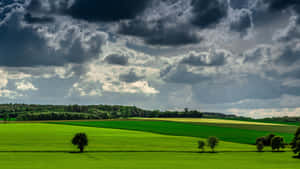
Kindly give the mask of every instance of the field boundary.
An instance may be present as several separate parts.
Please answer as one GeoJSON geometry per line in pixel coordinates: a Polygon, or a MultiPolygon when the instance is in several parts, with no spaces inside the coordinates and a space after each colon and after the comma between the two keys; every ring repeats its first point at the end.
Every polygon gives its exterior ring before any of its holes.
{"type": "MultiPolygon", "coordinates": [[[[149,121],[160,121],[175,122],[186,123],[203,124],[217,124],[215,123],[222,124],[228,124],[245,125],[249,125],[266,126],[295,126],[291,124],[286,124],[272,123],[260,122],[256,122],[235,120],[223,119],[214,119],[216,120],[220,120],[220,122],[208,122],[202,121],[204,122],[198,121],[189,121],[173,120],[176,119],[181,119],[179,118],[173,118],[175,119],[169,118],[160,118],[162,119],[156,118],[132,118],[132,120],[149,121]],[[228,123],[221,121],[232,121],[232,123],[228,122],[228,123]],[[237,123],[234,123],[234,121],[237,121],[237,123]]],[[[183,119],[194,119],[192,118],[180,118],[183,119]]],[[[203,118],[203,119],[207,119],[212,120],[208,118],[203,118]]],[[[201,117],[200,119],[202,119],[201,117]]]]}
{"type": "MultiPolygon", "coordinates": [[[[243,150],[239,151],[240,150],[232,151],[227,150],[221,151],[217,151],[213,152],[209,151],[201,152],[203,151],[167,151],[161,150],[163,151],[157,150],[126,150],[121,151],[111,150],[102,150],[104,151],[98,150],[94,150],[96,151],[91,150],[87,150],[83,152],[86,153],[196,153],[203,154],[222,153],[279,153],[292,152],[292,150],[280,151],[273,151],[269,150],[260,152],[256,151],[247,151],[243,150]]],[[[61,150],[53,151],[47,150],[43,151],[31,151],[23,150],[17,151],[19,150],[5,151],[1,151],[0,149],[0,153],[81,153],[77,151],[74,151],[61,150]]]]}

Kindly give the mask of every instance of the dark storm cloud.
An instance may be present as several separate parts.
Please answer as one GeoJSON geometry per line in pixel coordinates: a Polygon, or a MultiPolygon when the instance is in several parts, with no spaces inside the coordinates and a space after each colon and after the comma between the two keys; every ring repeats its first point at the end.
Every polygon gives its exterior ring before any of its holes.
{"type": "Polygon", "coordinates": [[[22,8],[22,4],[23,5],[25,0],[1,0],[0,3],[0,23],[11,13],[15,10],[18,9],[22,8]]]}
{"type": "Polygon", "coordinates": [[[260,62],[262,58],[266,56],[270,56],[272,55],[271,51],[271,47],[267,46],[260,46],[258,47],[257,47],[251,50],[244,53],[243,55],[244,59],[243,62],[246,63],[256,63],[260,62]]]}
{"type": "Polygon", "coordinates": [[[144,78],[143,76],[139,76],[132,70],[128,73],[124,74],[120,74],[119,78],[120,80],[121,81],[129,83],[133,83],[138,81],[144,78]]]}
{"type": "Polygon", "coordinates": [[[27,12],[24,17],[24,20],[28,23],[32,24],[39,23],[43,24],[44,23],[54,22],[55,14],[64,14],[68,9],[68,5],[70,1],[71,0],[52,0],[48,1],[44,0],[31,0],[29,4],[26,8],[26,12],[27,12]]]}
{"type": "Polygon", "coordinates": [[[279,42],[284,44],[293,43],[299,39],[300,37],[300,32],[299,25],[297,23],[297,18],[294,17],[289,20],[289,25],[283,29],[279,32],[275,34],[275,38],[274,39],[279,42]]]}
{"type": "Polygon", "coordinates": [[[202,29],[212,27],[219,23],[224,18],[227,16],[227,12],[228,6],[226,1],[213,0],[208,1],[204,0],[194,0],[191,2],[192,10],[192,18],[188,19],[187,23],[178,23],[170,18],[166,18],[154,21],[146,21],[139,19],[132,20],[128,22],[122,22],[119,27],[119,33],[126,35],[136,36],[141,38],[148,44],[152,45],[175,46],[194,44],[201,42],[202,38],[197,35],[196,32],[202,29]]]}
{"type": "Polygon", "coordinates": [[[107,1],[101,0],[75,0],[75,1],[71,6],[66,12],[71,16],[74,18],[81,19],[89,21],[117,21],[127,19],[132,19],[134,18],[138,15],[145,10],[151,0],[105,0],[107,1]]]}
{"type": "Polygon", "coordinates": [[[300,49],[297,47],[293,45],[288,45],[284,47],[283,48],[280,54],[275,60],[274,62],[277,64],[285,66],[289,66],[292,65],[297,64],[300,59],[300,49]]]}
{"type": "Polygon", "coordinates": [[[172,65],[168,65],[168,66],[160,70],[160,77],[162,78],[168,75],[168,74],[172,69],[172,65]]]}
{"type": "Polygon", "coordinates": [[[134,0],[103,0],[76,0],[72,1],[68,0],[53,0],[49,1],[41,0],[32,0],[27,8],[28,12],[36,13],[45,15],[54,14],[68,15],[74,18],[91,22],[109,22],[118,21],[126,19],[132,19],[143,12],[148,6],[151,0],[138,0],[140,1],[134,0]]]}
{"type": "Polygon", "coordinates": [[[288,87],[284,88],[283,92],[286,94],[288,94],[294,96],[300,96],[300,87],[288,87]]]}
{"type": "MultiPolygon", "coordinates": [[[[29,23],[42,23],[51,22],[55,19],[53,15],[66,15],[76,19],[83,20],[90,22],[117,22],[127,20],[119,25],[119,34],[128,35],[138,37],[144,40],[149,45],[176,46],[200,43],[202,39],[195,33],[199,31],[195,28],[201,29],[210,28],[221,22],[221,20],[227,16],[228,6],[227,1],[223,0],[194,0],[191,2],[192,10],[192,18],[187,19],[186,23],[177,22],[177,18],[169,19],[161,18],[155,21],[146,21],[141,18],[137,18],[149,7],[156,8],[150,5],[153,0],[142,0],[138,1],[134,0],[109,0],[111,1],[85,0],[54,0],[50,1],[42,0],[32,0],[27,9],[28,14],[23,18],[29,23]]],[[[235,24],[232,29],[241,29],[247,26],[246,20],[243,18],[239,25],[235,24]]],[[[175,4],[177,0],[168,2],[175,4]]]]}
{"type": "Polygon", "coordinates": [[[33,14],[27,13],[28,14],[24,15],[24,20],[28,23],[32,23],[30,24],[37,23],[49,23],[54,21],[54,18],[45,16],[39,17],[35,17],[31,15],[33,14]]]}
{"type": "Polygon", "coordinates": [[[173,20],[169,18],[160,19],[155,21],[145,21],[141,19],[136,19],[125,22],[122,22],[119,26],[119,33],[121,34],[133,36],[138,37],[144,40],[148,44],[152,45],[173,46],[177,46],[186,45],[200,43],[203,39],[195,33],[205,28],[209,28],[219,23],[224,18],[227,16],[227,12],[228,6],[226,1],[212,0],[214,1],[198,0],[193,0],[191,4],[192,8],[192,17],[185,23],[177,23],[173,20]]]}
{"type": "Polygon", "coordinates": [[[33,0],[27,8],[28,13],[25,17],[25,20],[29,23],[41,23],[50,22],[52,19],[52,15],[67,15],[77,19],[84,20],[91,22],[117,22],[123,20],[127,20],[127,22],[122,22],[119,26],[118,34],[128,35],[138,37],[144,40],[148,44],[153,45],[176,46],[199,43],[202,39],[197,36],[194,29],[189,25],[178,24],[162,19],[158,21],[150,22],[135,18],[142,13],[150,4],[152,0],[147,0],[139,1],[133,0],[121,1],[117,0],[107,1],[100,1],[94,0],[90,1],[82,0],[75,0],[72,4],[67,0],[56,0],[48,2],[41,0],[33,0]],[[174,24],[171,27],[169,23],[174,24]],[[43,3],[47,3],[47,5],[43,5],[43,3]]]}
{"type": "Polygon", "coordinates": [[[166,21],[160,21],[152,23],[147,22],[140,20],[133,20],[133,21],[121,23],[119,29],[119,33],[126,35],[137,36],[135,37],[140,37],[147,43],[153,45],[154,45],[177,46],[182,45],[192,44],[200,42],[202,39],[198,37],[194,31],[188,26],[179,25],[171,26],[167,26],[165,22],[166,21]]]}
{"type": "Polygon", "coordinates": [[[247,11],[243,10],[242,11],[238,19],[237,20],[232,22],[230,26],[230,29],[237,32],[245,33],[246,30],[251,27],[251,17],[249,13],[247,11]]]}
{"type": "Polygon", "coordinates": [[[74,38],[74,34],[73,30],[69,30],[64,40],[61,40],[60,43],[61,49],[56,50],[48,46],[47,40],[37,33],[36,29],[29,27],[24,27],[20,26],[20,17],[14,16],[7,23],[3,24],[0,28],[0,66],[26,67],[37,66],[48,66],[53,65],[60,66],[69,63],[83,63],[93,58],[97,58],[101,51],[101,47],[104,40],[103,36],[97,35],[93,36],[86,42],[82,42],[82,40],[78,38],[74,38]],[[83,47],[83,43],[89,46],[89,50],[83,47]]]}
{"type": "MultiPolygon", "coordinates": [[[[292,9],[294,11],[299,15],[300,13],[300,1],[298,0],[264,0],[268,5],[269,6],[269,10],[272,12],[276,12],[288,9],[292,9]]],[[[300,18],[298,18],[298,23],[300,23],[300,18]]]]}
{"type": "Polygon", "coordinates": [[[273,11],[281,10],[286,9],[290,7],[291,7],[297,10],[299,9],[300,1],[298,0],[265,0],[265,2],[269,4],[269,9],[273,11]]]}
{"type": "Polygon", "coordinates": [[[123,55],[113,54],[112,55],[106,56],[105,61],[110,64],[117,65],[124,65],[122,66],[128,65],[128,57],[123,55]]]}
{"type": "Polygon", "coordinates": [[[267,80],[255,75],[248,75],[237,81],[233,81],[231,80],[227,82],[223,83],[211,83],[193,86],[193,92],[197,100],[202,103],[212,104],[231,103],[247,99],[273,99],[278,98],[283,95],[287,91],[292,89],[285,87],[281,86],[280,81],[276,80],[267,80]],[[247,81],[243,83],[243,80],[247,81]]]}
{"type": "Polygon", "coordinates": [[[187,66],[182,64],[178,64],[180,65],[174,66],[175,67],[170,66],[162,70],[161,69],[160,75],[163,80],[170,83],[189,84],[194,84],[210,80],[212,77],[196,73],[189,71],[187,66]]]}
{"type": "Polygon", "coordinates": [[[294,70],[289,72],[286,72],[282,74],[281,75],[282,78],[289,78],[296,79],[300,79],[300,68],[298,68],[294,70]]]}
{"type": "Polygon", "coordinates": [[[226,54],[222,52],[218,52],[220,53],[212,53],[212,54],[207,56],[206,54],[199,55],[191,54],[187,57],[181,60],[182,65],[183,64],[187,64],[193,66],[221,66],[226,64],[226,57],[225,59],[226,54]]]}
{"type": "MultiPolygon", "coordinates": [[[[204,105],[210,108],[221,107],[222,112],[224,103],[230,108],[238,104],[247,107],[249,99],[263,108],[272,100],[286,101],[281,97],[287,95],[300,96],[300,88],[295,84],[300,77],[300,70],[297,66],[300,62],[298,45],[300,34],[295,20],[295,27],[290,27],[290,31],[286,28],[291,12],[281,12],[285,10],[294,10],[293,14],[298,15],[299,2],[295,0],[189,0],[155,0],[155,4],[147,0],[54,0],[32,0],[29,6],[25,7],[25,11],[12,9],[21,17],[7,21],[6,13],[11,13],[11,6],[3,10],[3,2],[9,3],[14,0],[0,0],[0,64],[11,79],[24,74],[32,76],[27,78],[40,90],[25,98],[30,102],[49,104],[49,103],[86,104],[103,102],[109,104],[137,104],[146,105],[150,108],[164,107],[177,108],[179,104],[184,107],[194,104],[216,104],[212,106],[204,105]],[[155,56],[147,63],[135,63],[134,66],[155,69],[168,63],[173,64],[161,70],[158,79],[147,78],[143,73],[134,69],[127,71],[120,68],[121,73],[111,85],[121,86],[123,82],[132,83],[143,80],[147,81],[149,86],[156,89],[160,92],[151,98],[141,93],[133,94],[124,94],[101,91],[102,74],[107,72],[96,72],[94,77],[90,68],[91,64],[97,66],[130,65],[133,58],[121,54],[109,55],[104,58],[104,63],[92,62],[94,58],[98,58],[104,39],[97,30],[103,27],[109,29],[109,44],[108,48],[126,44],[125,48],[155,56]],[[83,92],[88,93],[94,89],[99,89],[103,96],[80,96],[76,94],[66,98],[70,90],[76,82],[83,92]],[[219,47],[232,52],[203,55],[189,55],[182,57],[192,51],[220,51],[219,47]],[[255,34],[249,34],[249,39],[245,40],[237,36],[232,36],[232,32],[247,33],[249,28],[254,29],[255,34]],[[127,35],[142,39],[145,44],[125,38],[119,35],[127,35]],[[239,56],[230,55],[240,53],[251,48],[257,48],[246,54],[239,56]],[[203,41],[207,40],[202,45],[181,47],[182,45],[197,44],[203,41]],[[100,78],[97,82],[93,82],[87,77],[100,78]],[[254,1],[265,3],[260,6],[254,6],[254,1]],[[258,44],[265,44],[265,47],[258,48],[258,44]],[[278,38],[270,38],[278,32],[278,38]],[[66,66],[55,69],[51,66],[66,66]],[[54,50],[49,44],[59,48],[54,50]],[[87,83],[81,84],[82,78],[87,83]],[[50,75],[50,79],[43,78],[50,75]],[[244,63],[240,62],[244,57],[244,63]],[[181,100],[177,101],[179,95],[181,100]],[[172,100],[175,95],[176,99],[172,100]]],[[[14,82],[9,80],[13,88],[7,88],[14,91],[15,86],[14,82]]],[[[282,105],[275,101],[273,106],[282,105]]],[[[151,72],[155,78],[157,72],[151,72]]]]}
{"type": "Polygon", "coordinates": [[[220,22],[223,18],[227,16],[228,5],[226,0],[194,0],[192,1],[193,11],[193,16],[194,14],[192,21],[193,24],[201,28],[207,28],[213,26],[214,26],[220,22]]]}
{"type": "Polygon", "coordinates": [[[239,9],[248,8],[248,5],[249,1],[247,0],[230,0],[230,4],[231,8],[235,9],[239,9]]]}
{"type": "Polygon", "coordinates": [[[29,4],[26,9],[27,9],[28,12],[43,14],[62,14],[67,10],[68,10],[69,5],[71,1],[71,0],[35,0],[31,0],[29,4]]]}
{"type": "Polygon", "coordinates": [[[0,3],[0,8],[3,7],[10,5],[19,4],[24,4],[26,0],[1,0],[0,3]]]}

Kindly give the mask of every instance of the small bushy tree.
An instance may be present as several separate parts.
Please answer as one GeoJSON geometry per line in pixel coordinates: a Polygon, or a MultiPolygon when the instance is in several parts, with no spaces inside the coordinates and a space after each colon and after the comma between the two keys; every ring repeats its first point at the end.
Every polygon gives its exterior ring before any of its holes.
{"type": "Polygon", "coordinates": [[[258,137],[256,140],[256,146],[260,141],[264,146],[266,141],[265,137],[258,137]]]}
{"type": "Polygon", "coordinates": [[[265,140],[264,145],[267,146],[271,146],[271,142],[273,138],[274,136],[275,138],[275,134],[269,134],[269,135],[265,137],[265,140]]]}
{"type": "Polygon", "coordinates": [[[275,135],[273,134],[269,134],[269,135],[261,137],[258,137],[256,140],[256,144],[257,146],[258,142],[263,141],[261,142],[265,145],[263,146],[271,146],[271,141],[274,136],[275,138],[275,135]]]}
{"type": "Polygon", "coordinates": [[[202,152],[204,152],[205,144],[205,142],[201,140],[199,141],[198,142],[198,148],[202,150],[202,152]]]}
{"type": "Polygon", "coordinates": [[[297,153],[299,158],[300,156],[300,138],[298,138],[293,147],[292,146],[293,149],[293,151],[296,155],[297,153]]]}
{"type": "Polygon", "coordinates": [[[277,136],[273,137],[272,136],[271,145],[273,152],[275,150],[279,151],[281,149],[279,148],[284,148],[285,146],[284,145],[284,141],[283,137],[277,136]]]}
{"type": "Polygon", "coordinates": [[[300,127],[299,127],[296,132],[293,139],[291,144],[292,146],[293,151],[296,155],[297,153],[300,158],[300,127]]]}
{"type": "Polygon", "coordinates": [[[83,152],[84,151],[84,147],[88,145],[88,139],[86,134],[84,133],[77,133],[72,140],[72,144],[77,146],[80,150],[80,152],[83,152]]]}
{"type": "Polygon", "coordinates": [[[3,115],[3,121],[5,122],[9,121],[9,113],[7,112],[6,111],[3,115]]]}
{"type": "Polygon", "coordinates": [[[260,152],[262,152],[264,148],[264,144],[263,141],[260,141],[256,143],[257,150],[260,152]]]}
{"type": "Polygon", "coordinates": [[[212,150],[212,152],[214,152],[214,148],[218,145],[219,141],[217,137],[212,136],[208,138],[208,145],[212,150]]]}

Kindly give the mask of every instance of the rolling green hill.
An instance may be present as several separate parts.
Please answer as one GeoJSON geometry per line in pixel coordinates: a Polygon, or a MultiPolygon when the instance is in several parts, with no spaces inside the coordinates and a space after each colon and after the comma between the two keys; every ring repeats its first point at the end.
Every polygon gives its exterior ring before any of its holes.
{"type": "MultiPolygon", "coordinates": [[[[83,132],[87,133],[90,142],[87,151],[197,151],[197,141],[200,139],[189,137],[182,137],[165,135],[143,132],[125,130],[101,128],[88,127],[64,125],[48,124],[32,124],[0,124],[0,151],[54,151],[64,151],[68,152],[77,150],[71,143],[71,140],[74,134],[78,132],[83,132]]],[[[255,150],[254,146],[233,143],[227,142],[229,143],[223,143],[219,150],[226,151],[234,151],[232,150],[246,151],[255,150]]]]}
{"type": "Polygon", "coordinates": [[[292,125],[276,123],[255,122],[247,121],[234,120],[218,119],[195,118],[133,118],[136,119],[141,120],[168,121],[179,122],[197,124],[201,125],[214,126],[230,128],[247,129],[251,130],[262,131],[282,133],[287,133],[294,134],[298,126],[296,125],[292,125]]]}
{"type": "MultiPolygon", "coordinates": [[[[59,122],[56,124],[61,124],[72,125],[93,127],[106,128],[111,128],[133,130],[151,132],[155,133],[171,135],[180,136],[188,136],[193,137],[206,138],[210,136],[216,136],[222,140],[226,141],[247,144],[254,144],[257,137],[259,137],[267,135],[271,132],[268,131],[262,131],[249,128],[247,129],[241,129],[237,127],[233,128],[234,127],[227,127],[215,126],[199,124],[195,124],[175,122],[163,121],[153,121],[131,120],[124,121],[106,121],[74,122],[59,122]]],[[[283,136],[288,143],[292,140],[293,136],[291,133],[285,132],[272,132],[277,135],[283,136]]]]}
{"type": "MultiPolygon", "coordinates": [[[[221,168],[226,169],[250,169],[273,168],[295,169],[299,164],[299,159],[290,158],[293,155],[288,148],[286,152],[276,153],[270,152],[270,148],[266,148],[267,152],[258,153],[253,145],[228,142],[221,141],[216,149],[218,153],[199,153],[197,146],[197,140],[206,140],[202,138],[195,138],[201,135],[219,134],[222,133],[229,134],[229,131],[234,132],[238,131],[241,133],[234,133],[229,137],[235,141],[240,137],[245,138],[249,136],[253,136],[254,131],[230,129],[226,128],[211,126],[203,126],[195,124],[159,121],[104,121],[100,122],[67,122],[59,124],[31,123],[14,123],[0,124],[0,164],[1,168],[10,169],[39,169],[43,168],[50,169],[80,169],[85,168],[102,169],[100,168],[111,169],[178,169],[186,168],[193,169],[204,168],[217,169],[221,168]],[[84,132],[88,135],[89,143],[85,153],[74,153],[78,150],[71,143],[71,138],[78,132],[84,132]],[[189,134],[194,137],[178,136],[171,136],[171,134],[175,134],[179,135],[184,133],[189,134]],[[131,130],[147,130],[152,132],[133,131],[131,130]],[[167,133],[167,135],[157,134],[153,132],[167,133]],[[110,128],[126,128],[126,130],[110,128]],[[87,125],[85,126],[73,126],[75,125],[87,125]]],[[[207,146],[206,152],[210,150],[207,146]]]]}

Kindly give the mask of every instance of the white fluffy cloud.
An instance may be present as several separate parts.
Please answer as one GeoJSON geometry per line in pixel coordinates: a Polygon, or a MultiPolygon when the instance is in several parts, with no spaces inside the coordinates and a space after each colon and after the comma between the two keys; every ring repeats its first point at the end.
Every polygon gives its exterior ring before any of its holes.
{"type": "Polygon", "coordinates": [[[30,82],[26,81],[22,80],[24,81],[16,82],[16,89],[22,91],[26,91],[30,90],[34,91],[39,90],[30,82]]]}
{"type": "Polygon", "coordinates": [[[159,70],[152,68],[134,67],[136,66],[125,67],[117,65],[113,66],[109,65],[105,65],[90,64],[88,68],[87,72],[81,76],[79,82],[75,83],[70,91],[71,93],[78,92],[82,96],[90,96],[101,95],[102,92],[125,93],[138,94],[140,93],[148,95],[149,94],[156,94],[160,92],[149,85],[147,78],[151,78],[158,75],[159,70]],[[130,71],[134,71],[137,75],[144,78],[133,80],[128,81],[120,79],[123,73],[130,73],[130,71]]]}
{"type": "Polygon", "coordinates": [[[0,89],[1,89],[7,86],[8,80],[8,76],[7,72],[4,71],[0,69],[0,89]]]}
{"type": "Polygon", "coordinates": [[[3,70],[0,69],[0,97],[9,98],[14,98],[20,96],[22,96],[22,94],[20,94],[14,91],[7,89],[7,87],[9,80],[9,76],[7,72],[3,70]]]}

